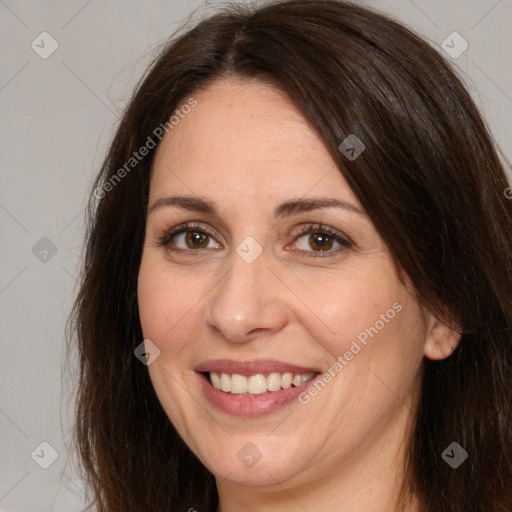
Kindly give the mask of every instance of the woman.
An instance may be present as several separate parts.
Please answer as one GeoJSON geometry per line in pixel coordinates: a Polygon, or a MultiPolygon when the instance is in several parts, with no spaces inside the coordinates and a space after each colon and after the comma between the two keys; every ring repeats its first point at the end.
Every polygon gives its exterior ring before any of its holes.
{"type": "Polygon", "coordinates": [[[92,193],[83,279],[72,317],[81,356],[76,436],[81,459],[99,511],[337,511],[512,511],[512,299],[512,204],[505,195],[509,185],[492,140],[467,91],[444,60],[427,44],[398,23],[363,8],[337,1],[291,0],[253,9],[232,5],[168,43],[138,87],[122,119],[92,193]]]}

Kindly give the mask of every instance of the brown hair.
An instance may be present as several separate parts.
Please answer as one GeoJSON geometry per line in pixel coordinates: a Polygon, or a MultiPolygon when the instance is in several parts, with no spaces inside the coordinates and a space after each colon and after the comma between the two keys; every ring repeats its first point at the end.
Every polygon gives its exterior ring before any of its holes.
{"type": "Polygon", "coordinates": [[[336,0],[295,0],[274,2],[258,8],[232,4],[173,39],[162,50],[139,83],[116,132],[88,203],[88,227],[80,289],[70,317],[69,338],[77,337],[80,367],[75,434],[84,473],[100,512],[214,510],[218,499],[214,478],[181,440],[159,403],[145,367],[134,356],[134,350],[142,341],[136,294],[148,203],[149,179],[155,148],[107,191],[103,187],[162,124],[166,123],[180,103],[213,81],[228,75],[257,78],[286,92],[319,135],[387,245],[398,268],[409,277],[423,306],[462,331],[461,340],[453,355],[441,361],[424,360],[420,408],[409,447],[407,492],[416,495],[424,512],[508,512],[512,511],[512,205],[504,194],[508,181],[491,137],[468,92],[447,63],[429,45],[399,23],[364,8],[336,0]],[[470,454],[467,461],[453,470],[440,455],[455,440],[470,454]],[[364,142],[366,150],[352,162],[337,147],[351,133],[364,142]]]}

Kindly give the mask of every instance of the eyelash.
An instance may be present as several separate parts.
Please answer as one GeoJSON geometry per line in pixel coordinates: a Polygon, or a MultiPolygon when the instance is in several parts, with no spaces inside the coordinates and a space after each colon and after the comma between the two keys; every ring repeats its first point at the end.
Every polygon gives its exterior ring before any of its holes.
{"type": "MultiPolygon", "coordinates": [[[[295,239],[299,239],[308,234],[314,234],[327,235],[340,244],[340,248],[334,250],[322,251],[293,251],[299,255],[303,255],[307,257],[326,257],[331,256],[351,247],[353,245],[350,239],[329,227],[319,223],[308,226],[302,229],[295,235],[295,239]]],[[[185,253],[197,253],[205,249],[190,249],[172,248],[169,245],[173,238],[180,234],[188,232],[198,232],[209,236],[215,240],[215,234],[203,225],[195,223],[186,223],[170,230],[165,229],[157,234],[157,241],[160,246],[166,246],[169,251],[174,252],[178,251],[185,253]]]]}

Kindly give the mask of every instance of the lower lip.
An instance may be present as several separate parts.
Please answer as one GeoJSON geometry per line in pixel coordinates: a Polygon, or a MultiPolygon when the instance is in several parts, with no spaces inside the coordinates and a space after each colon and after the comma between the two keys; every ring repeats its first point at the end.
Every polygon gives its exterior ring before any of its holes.
{"type": "Polygon", "coordinates": [[[301,386],[270,392],[261,395],[249,396],[237,396],[218,390],[211,385],[207,377],[201,373],[197,373],[206,396],[211,403],[221,411],[232,415],[250,417],[260,416],[270,414],[285,407],[295,401],[302,392],[306,391],[309,386],[313,384],[320,374],[301,386]]]}

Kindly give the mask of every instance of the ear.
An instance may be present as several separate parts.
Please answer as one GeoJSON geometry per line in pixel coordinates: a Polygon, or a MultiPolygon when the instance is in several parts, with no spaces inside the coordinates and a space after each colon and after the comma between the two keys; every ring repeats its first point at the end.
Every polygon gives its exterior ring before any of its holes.
{"type": "Polygon", "coordinates": [[[454,351],[460,342],[461,334],[460,329],[449,326],[429,313],[427,320],[427,326],[424,350],[424,355],[431,360],[441,360],[450,356],[454,351]]]}

